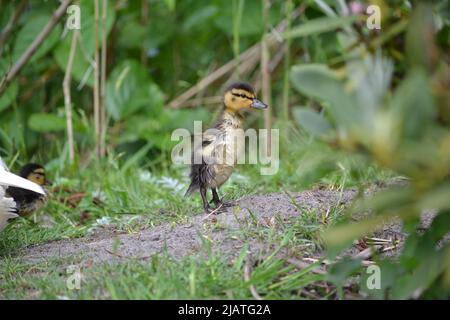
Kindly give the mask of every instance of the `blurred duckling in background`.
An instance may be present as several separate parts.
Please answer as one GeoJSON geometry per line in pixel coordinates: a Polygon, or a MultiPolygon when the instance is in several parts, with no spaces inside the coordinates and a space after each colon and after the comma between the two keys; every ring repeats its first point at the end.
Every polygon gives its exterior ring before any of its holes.
{"type": "Polygon", "coordinates": [[[12,187],[16,188],[25,189],[32,193],[41,197],[45,196],[45,192],[41,186],[33,182],[22,177],[20,177],[10,172],[5,164],[0,157],[0,232],[4,229],[7,224],[8,220],[18,217],[18,213],[17,204],[13,198],[5,192],[6,190],[12,187]]]}
{"type": "MultiPolygon", "coordinates": [[[[38,210],[43,206],[47,199],[47,194],[43,194],[37,193],[33,191],[25,189],[19,187],[11,186],[6,189],[6,194],[14,199],[16,204],[16,208],[18,213],[21,217],[26,217],[30,215],[38,210]]],[[[20,177],[24,178],[38,185],[43,188],[49,184],[46,178],[46,173],[44,167],[38,164],[32,163],[28,163],[22,167],[19,173],[20,177]]]]}
{"type": "Polygon", "coordinates": [[[212,128],[216,130],[208,130],[202,134],[202,142],[201,146],[196,146],[193,151],[190,177],[191,181],[190,185],[186,193],[188,195],[199,189],[203,204],[206,213],[215,212],[225,204],[219,198],[217,191],[228,179],[231,175],[234,169],[238,155],[236,153],[246,151],[237,149],[236,142],[233,136],[233,132],[237,129],[243,129],[244,125],[244,118],[241,114],[243,111],[252,109],[265,109],[269,106],[257,99],[254,89],[249,84],[243,83],[234,83],[225,90],[223,103],[225,108],[212,128]],[[207,197],[207,191],[209,188],[212,192],[212,201],[215,205],[214,211],[210,206],[207,197]],[[198,159],[201,159],[201,163],[195,163],[196,154],[198,159]],[[223,160],[231,158],[231,161],[223,160]],[[232,155],[228,158],[227,155],[232,155]]]}

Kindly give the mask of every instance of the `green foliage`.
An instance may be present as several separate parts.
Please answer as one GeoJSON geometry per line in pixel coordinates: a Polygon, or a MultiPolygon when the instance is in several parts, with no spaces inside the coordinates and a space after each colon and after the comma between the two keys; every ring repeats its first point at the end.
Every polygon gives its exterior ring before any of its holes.
{"type": "MultiPolygon", "coordinates": [[[[355,51],[353,58],[341,69],[334,71],[326,65],[305,64],[292,67],[291,84],[302,94],[320,103],[323,107],[323,115],[302,109],[294,113],[299,123],[307,132],[320,137],[333,146],[357,153],[410,179],[406,186],[392,186],[386,191],[382,191],[367,199],[363,199],[350,209],[349,214],[373,211],[370,216],[357,223],[343,223],[331,229],[325,236],[332,257],[354,240],[374,230],[397,215],[403,220],[405,232],[410,233],[398,263],[382,260],[377,262],[382,271],[382,290],[365,290],[368,295],[377,298],[403,299],[407,298],[430,297],[437,293],[436,288],[440,288],[440,296],[450,293],[450,282],[443,282],[450,272],[445,263],[449,258],[449,243],[440,243],[450,230],[449,215],[450,195],[450,127],[443,121],[448,104],[437,83],[450,75],[450,67],[444,62],[437,63],[437,56],[445,56],[445,49],[439,47],[429,33],[433,33],[433,22],[439,14],[432,15],[432,5],[415,5],[408,22],[407,36],[401,33],[400,38],[406,38],[410,58],[407,71],[396,77],[396,87],[392,86],[392,62],[381,54],[390,47],[371,55],[364,46],[355,51]],[[423,235],[416,232],[421,211],[434,209],[437,213],[430,228],[423,235]]],[[[342,285],[342,280],[355,272],[354,261],[342,261],[331,274],[330,280],[342,285]]],[[[364,291],[366,277],[361,279],[361,287],[364,291]]]]}
{"type": "Polygon", "coordinates": [[[136,61],[126,60],[117,65],[112,72],[107,82],[107,102],[106,106],[109,113],[114,120],[125,119],[144,108],[148,115],[157,116],[162,111],[163,101],[163,94],[155,83],[149,77],[136,61]]]}
{"type": "MultiPolygon", "coordinates": [[[[374,298],[447,297],[450,280],[450,247],[440,241],[449,230],[450,116],[449,74],[450,28],[448,0],[435,1],[431,6],[405,1],[376,1],[382,8],[382,29],[378,31],[366,29],[364,11],[353,14],[345,13],[350,1],[294,1],[286,8],[286,1],[270,1],[269,26],[274,27],[296,8],[299,15],[277,39],[289,41],[289,50],[275,45],[270,54],[272,62],[282,53],[286,62],[284,70],[275,64],[271,71],[274,127],[281,129],[280,172],[274,176],[260,176],[258,165],[244,167],[242,176],[225,187],[227,196],[234,199],[250,193],[280,192],[280,185],[289,190],[299,190],[320,182],[332,188],[359,187],[400,174],[410,179],[406,186],[392,186],[369,199],[359,201],[349,210],[350,214],[371,211],[369,217],[357,223],[338,225],[327,233],[331,255],[396,215],[403,219],[405,231],[411,233],[399,261],[378,260],[383,279],[381,290],[368,290],[364,285],[367,275],[355,261],[343,260],[334,267],[327,279],[339,286],[355,274],[361,275],[360,290],[374,298]],[[419,236],[415,231],[421,211],[432,208],[438,213],[429,229],[419,236]],[[276,121],[283,111],[285,122],[276,121]],[[297,63],[290,69],[290,60],[297,63]],[[293,123],[286,120],[292,115],[293,123]]],[[[56,175],[57,187],[86,191],[86,197],[76,209],[55,200],[48,205],[56,224],[53,228],[43,230],[25,219],[20,220],[0,242],[2,255],[27,245],[68,237],[85,236],[88,227],[76,224],[85,209],[91,214],[89,223],[106,215],[119,221],[123,213],[146,215],[145,227],[164,222],[176,223],[195,212],[199,200],[182,198],[175,189],[162,187],[158,179],[162,177],[184,181],[186,174],[173,167],[169,157],[174,142],[170,141],[170,133],[177,128],[192,129],[194,119],[210,123],[220,106],[199,103],[192,108],[168,109],[164,105],[207,75],[261,40],[263,33],[262,0],[107,1],[106,135],[108,156],[103,162],[91,161],[94,147],[93,108],[95,29],[94,0],[78,0],[81,10],[81,26],[71,74],[74,131],[77,157],[74,165],[68,165],[68,146],[65,134],[66,124],[62,86],[74,31],[66,29],[64,17],[0,98],[0,154],[16,166],[30,160],[46,163],[47,169],[56,175]],[[104,207],[93,206],[92,201],[100,189],[104,198],[104,207]],[[152,183],[142,182],[149,170],[152,183]]],[[[179,264],[168,261],[152,261],[147,265],[125,265],[119,270],[100,269],[93,272],[92,278],[100,278],[109,298],[199,297],[198,288],[206,288],[202,297],[225,297],[230,287],[234,297],[249,298],[248,287],[241,279],[242,263],[232,267],[212,259],[203,263],[187,260],[179,264]],[[141,288],[135,294],[127,291],[127,282],[141,288]],[[110,276],[122,277],[122,282],[111,282],[110,276]]],[[[49,20],[56,7],[55,1],[29,2],[0,52],[0,80],[24,52],[49,20]]],[[[255,270],[253,283],[270,298],[299,298],[294,291],[322,278],[288,269],[277,259],[270,260],[255,270]]],[[[54,298],[64,284],[53,268],[52,280],[14,278],[14,272],[26,268],[7,261],[0,292],[12,292],[28,280],[36,281],[46,297],[54,298]]],[[[313,242],[321,225],[307,214],[288,233],[313,242]]],[[[5,26],[17,8],[17,2],[3,0],[0,12],[0,27],[5,26]]],[[[228,75],[197,94],[196,99],[219,95],[228,75]]],[[[241,80],[259,83],[259,68],[241,80]]],[[[92,282],[90,297],[99,297],[96,282],[92,282]]],[[[258,126],[257,116],[248,115],[249,126],[258,126]]],[[[100,16],[98,36],[103,34],[103,26],[100,16]]],[[[57,196],[68,196],[62,190],[57,196]]],[[[77,294],[64,292],[72,298],[77,294]]]]}

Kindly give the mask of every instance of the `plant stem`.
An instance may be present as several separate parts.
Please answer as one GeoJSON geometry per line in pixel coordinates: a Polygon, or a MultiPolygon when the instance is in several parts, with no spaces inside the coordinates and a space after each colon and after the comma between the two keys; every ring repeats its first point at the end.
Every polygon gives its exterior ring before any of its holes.
{"type": "MultiPolygon", "coordinates": [[[[290,68],[290,56],[291,42],[291,38],[287,37],[285,44],[284,69],[283,93],[282,97],[283,97],[282,103],[283,113],[284,126],[286,127],[288,122],[289,116],[289,96],[290,86],[289,82],[290,68]]],[[[292,15],[293,8],[293,4],[292,0],[287,0],[285,4],[286,14],[286,19],[287,23],[286,32],[289,33],[291,29],[292,15]]]]}
{"type": "Polygon", "coordinates": [[[271,82],[269,60],[270,62],[270,55],[267,35],[269,30],[269,16],[270,0],[262,0],[262,11],[264,26],[263,37],[261,45],[261,64],[262,86],[262,98],[264,102],[270,106],[270,107],[264,110],[264,127],[268,130],[267,141],[267,146],[268,154],[271,154],[271,136],[269,131],[271,128],[272,119],[271,118],[271,82]]]}
{"type": "Polygon", "coordinates": [[[100,65],[99,42],[99,0],[95,0],[94,4],[95,6],[95,49],[94,85],[93,89],[94,105],[94,115],[95,137],[95,148],[97,156],[101,157],[100,141],[101,137],[101,131],[100,94],[100,65]]]}
{"type": "MultiPolygon", "coordinates": [[[[244,0],[233,0],[232,5],[233,3],[233,51],[235,59],[240,59],[240,29],[241,24],[244,5],[244,0]],[[236,7],[236,1],[238,1],[237,10],[236,7]]],[[[239,80],[240,77],[239,66],[239,65],[239,60],[236,66],[236,72],[239,80]]]]}
{"type": "Polygon", "coordinates": [[[107,10],[107,1],[103,0],[102,10],[102,35],[101,58],[101,70],[100,93],[100,126],[101,130],[100,145],[100,155],[103,157],[106,153],[106,133],[107,129],[105,100],[106,94],[106,74],[107,52],[107,32],[106,28],[107,10]]]}
{"type": "Polygon", "coordinates": [[[71,45],[67,64],[64,78],[63,83],[63,87],[64,99],[66,115],[66,121],[67,133],[69,149],[69,159],[71,164],[73,163],[75,158],[74,143],[73,125],[72,114],[72,105],[70,88],[71,80],[71,74],[73,63],[74,58],[77,46],[78,30],[73,30],[71,45]]]}

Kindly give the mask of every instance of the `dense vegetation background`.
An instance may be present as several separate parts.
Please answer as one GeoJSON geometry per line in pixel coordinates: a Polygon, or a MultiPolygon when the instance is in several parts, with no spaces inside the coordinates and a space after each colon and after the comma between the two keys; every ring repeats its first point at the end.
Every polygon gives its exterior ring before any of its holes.
{"type": "MultiPolygon", "coordinates": [[[[332,188],[359,187],[400,175],[409,180],[406,187],[395,187],[356,207],[356,211],[371,209],[374,215],[358,224],[341,223],[319,238],[329,246],[331,255],[395,214],[405,221],[405,230],[413,230],[419,221],[421,209],[432,207],[439,214],[429,231],[411,237],[399,262],[381,262],[387,280],[378,298],[447,297],[450,274],[450,249],[448,244],[436,246],[450,228],[450,34],[450,6],[448,0],[428,2],[410,1],[326,1],[214,0],[72,1],[81,8],[81,30],[69,30],[66,25],[68,15],[64,15],[15,78],[5,85],[7,75],[50,19],[61,2],[32,0],[0,1],[0,88],[0,154],[13,169],[28,161],[43,162],[54,180],[54,191],[61,199],[78,191],[85,193],[83,201],[74,205],[68,200],[51,202],[48,208],[57,224],[52,231],[40,231],[23,220],[3,236],[2,252],[9,255],[15,247],[47,240],[81,235],[99,218],[124,213],[142,214],[162,208],[180,215],[197,207],[197,200],[180,198],[186,182],[185,168],[172,164],[170,156],[174,143],[169,139],[175,128],[192,128],[194,120],[210,121],[218,114],[222,90],[230,81],[243,80],[254,84],[262,100],[270,104],[270,113],[248,115],[248,126],[280,128],[280,172],[274,176],[259,176],[257,168],[246,166],[225,190],[232,198],[244,194],[277,191],[281,188],[295,191],[320,183],[332,188]],[[367,7],[375,3],[381,10],[381,30],[367,28],[367,7]],[[90,207],[93,198],[102,198],[103,207],[90,207]]],[[[361,270],[351,262],[344,261],[335,269],[334,282],[339,286],[346,277],[361,270]]],[[[151,224],[167,221],[168,217],[154,217],[151,224]]],[[[14,283],[12,272],[8,281],[12,289],[14,283]]]]}

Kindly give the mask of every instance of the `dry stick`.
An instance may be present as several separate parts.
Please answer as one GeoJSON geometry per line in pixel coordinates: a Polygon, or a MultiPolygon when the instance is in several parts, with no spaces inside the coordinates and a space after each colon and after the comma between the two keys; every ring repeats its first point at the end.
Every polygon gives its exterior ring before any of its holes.
{"type": "MultiPolygon", "coordinates": [[[[281,45],[277,50],[276,54],[272,57],[269,63],[269,72],[272,73],[275,69],[281,62],[283,59],[285,55],[284,48],[285,47],[281,45]]],[[[253,81],[256,85],[254,87],[256,91],[260,91],[262,80],[262,76],[260,71],[259,73],[255,75],[255,77],[253,81]]]]}
{"type": "MultiPolygon", "coordinates": [[[[251,267],[249,262],[246,262],[244,266],[244,278],[245,282],[249,282],[251,279],[251,267]]],[[[263,300],[263,299],[259,294],[256,289],[254,285],[250,285],[249,287],[252,295],[256,300],[263,300]]]]}
{"type": "Polygon", "coordinates": [[[27,2],[26,0],[22,0],[19,5],[16,9],[14,13],[9,20],[4,28],[0,34],[0,55],[2,54],[4,45],[11,32],[12,32],[19,18],[23,12],[26,6],[27,2]]]}
{"type": "MultiPolygon", "coordinates": [[[[167,107],[172,108],[178,108],[188,100],[202,90],[235,68],[240,62],[244,63],[248,59],[254,57],[259,57],[260,51],[261,43],[259,42],[240,54],[239,56],[231,60],[227,63],[201,80],[195,85],[168,103],[167,107]]],[[[286,20],[282,20],[270,34],[268,34],[266,40],[269,47],[278,41],[276,34],[275,32],[282,33],[286,27],[287,23],[286,20]]],[[[304,9],[304,7],[299,7],[292,13],[292,20],[299,16],[304,9]]]]}
{"type": "Polygon", "coordinates": [[[106,95],[106,73],[107,51],[107,44],[106,40],[107,36],[106,26],[107,12],[107,1],[103,0],[102,25],[102,35],[101,58],[101,71],[100,94],[100,105],[101,109],[100,116],[101,127],[100,148],[100,155],[103,157],[106,153],[106,130],[107,132],[106,117],[105,99],[106,95]]]}
{"type": "Polygon", "coordinates": [[[100,79],[99,68],[100,68],[99,45],[99,35],[98,37],[99,29],[99,0],[95,0],[95,45],[94,82],[93,92],[94,102],[94,115],[95,137],[95,148],[97,156],[101,158],[100,145],[101,130],[100,113],[100,79]]]}
{"type": "MultiPolygon", "coordinates": [[[[296,259],[291,258],[286,261],[291,264],[297,268],[301,270],[304,269],[309,268],[312,264],[307,263],[296,259]]],[[[311,272],[316,274],[320,274],[323,275],[327,273],[326,271],[320,268],[320,266],[319,265],[317,269],[312,269],[311,272]]]]}
{"type": "Polygon", "coordinates": [[[25,65],[47,37],[53,29],[57,23],[62,17],[65,13],[67,8],[72,0],[64,0],[48,22],[39,34],[33,41],[30,45],[8,72],[5,77],[0,84],[0,97],[13,80],[24,66],[25,65]]]}
{"type": "MultiPolygon", "coordinates": [[[[185,92],[177,97],[168,104],[168,108],[179,108],[179,106],[205,88],[215,81],[223,76],[235,68],[239,61],[239,59],[235,58],[201,80],[195,85],[185,92]]],[[[259,53],[259,43],[258,43],[247,50],[240,55],[241,60],[247,59],[248,57],[259,53]]]]}
{"type": "Polygon", "coordinates": [[[64,100],[66,113],[67,132],[69,147],[69,155],[70,163],[73,163],[75,158],[73,126],[72,125],[72,107],[70,87],[71,81],[71,74],[73,63],[74,58],[76,50],[77,44],[78,30],[73,30],[71,45],[70,51],[63,83],[64,100]]]}
{"type": "MultiPolygon", "coordinates": [[[[270,1],[268,0],[262,0],[263,12],[262,12],[264,24],[264,32],[262,40],[261,51],[261,63],[262,85],[262,98],[265,103],[271,106],[271,80],[269,68],[270,55],[268,41],[267,36],[269,28],[268,13],[269,13],[270,1]]],[[[269,109],[264,110],[264,125],[267,130],[267,139],[266,143],[267,149],[269,156],[271,153],[271,136],[269,133],[271,126],[272,119],[271,118],[271,107],[267,108],[269,109]]]]}
{"type": "Polygon", "coordinates": [[[221,102],[223,98],[222,96],[210,96],[208,97],[202,97],[191,99],[179,105],[179,108],[188,107],[193,107],[201,105],[205,105],[216,104],[221,102]]]}

